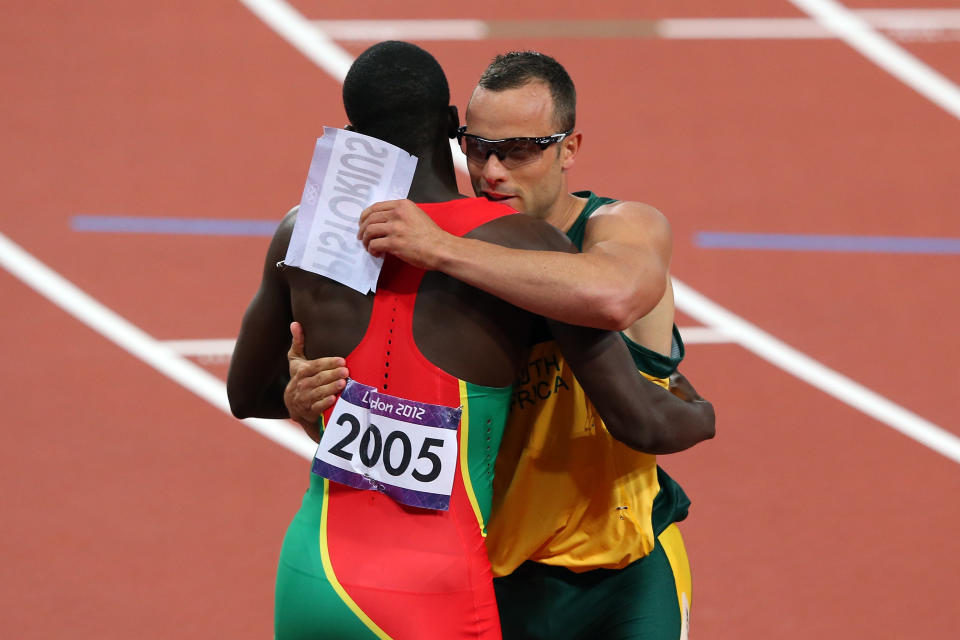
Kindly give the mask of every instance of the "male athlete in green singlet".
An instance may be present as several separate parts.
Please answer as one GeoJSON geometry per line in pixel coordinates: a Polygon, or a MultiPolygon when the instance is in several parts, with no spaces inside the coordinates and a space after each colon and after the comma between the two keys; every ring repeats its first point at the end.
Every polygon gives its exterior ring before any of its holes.
{"type": "MultiPolygon", "coordinates": [[[[515,397],[511,426],[526,425],[527,430],[509,429],[497,466],[495,508],[488,544],[496,581],[505,637],[582,638],[681,638],[686,632],[691,597],[688,562],[676,522],[685,518],[688,502],[680,487],[658,468],[652,454],[669,452],[650,448],[639,454],[615,442],[597,422],[597,414],[547,339],[536,350],[515,397]]],[[[668,271],[671,249],[670,229],[664,217],[651,206],[566,191],[566,172],[573,166],[583,135],[575,130],[575,93],[567,72],[551,58],[528,51],[498,57],[485,72],[470,101],[461,138],[475,191],[490,200],[502,202],[567,232],[582,254],[539,256],[444,235],[408,201],[383,202],[365,211],[361,229],[370,251],[390,253],[420,267],[442,271],[528,309],[569,322],[622,330],[639,370],[664,384],[683,356],[682,343],[673,325],[673,300],[668,271]],[[532,142],[543,149],[532,159],[527,152],[532,142]]],[[[330,392],[333,376],[317,374],[320,365],[298,372],[303,362],[292,358],[293,379],[286,393],[291,414],[309,420],[309,403],[319,398],[305,391],[315,382],[319,395],[330,392]]]]}

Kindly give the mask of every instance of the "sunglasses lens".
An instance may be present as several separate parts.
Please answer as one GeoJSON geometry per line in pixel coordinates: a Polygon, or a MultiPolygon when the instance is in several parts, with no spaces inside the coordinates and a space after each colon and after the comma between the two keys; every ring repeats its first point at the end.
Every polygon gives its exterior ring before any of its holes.
{"type": "Polygon", "coordinates": [[[463,135],[461,148],[469,161],[479,164],[483,164],[489,154],[492,150],[488,148],[488,144],[470,135],[463,135]]]}
{"type": "Polygon", "coordinates": [[[507,168],[514,168],[538,159],[542,151],[541,146],[532,140],[516,139],[499,142],[488,142],[469,135],[463,135],[461,146],[468,160],[476,164],[484,164],[491,154],[496,155],[499,161],[507,168]]]}
{"type": "Polygon", "coordinates": [[[498,153],[498,158],[501,158],[504,165],[508,168],[512,168],[532,162],[539,158],[542,149],[534,142],[530,140],[514,140],[501,143],[501,147],[502,155],[498,153]]]}

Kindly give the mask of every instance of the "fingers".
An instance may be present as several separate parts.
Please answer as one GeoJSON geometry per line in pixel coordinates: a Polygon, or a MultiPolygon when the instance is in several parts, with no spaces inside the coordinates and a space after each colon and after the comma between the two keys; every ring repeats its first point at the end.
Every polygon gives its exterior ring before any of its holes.
{"type": "Polygon", "coordinates": [[[360,227],[358,234],[358,239],[360,239],[367,251],[372,252],[370,245],[373,241],[389,236],[391,232],[391,228],[388,222],[373,221],[368,224],[360,227]]]}
{"type": "Polygon", "coordinates": [[[288,352],[288,359],[305,359],[304,350],[304,335],[302,327],[299,322],[295,321],[291,323],[290,328],[292,339],[291,346],[288,352]]]}
{"type": "Polygon", "coordinates": [[[325,357],[311,360],[300,359],[291,361],[291,380],[297,383],[306,382],[316,384],[325,384],[336,379],[345,379],[349,374],[345,360],[340,357],[325,357]]]}
{"type": "Polygon", "coordinates": [[[334,358],[330,357],[309,361],[308,367],[312,367],[317,370],[313,373],[306,373],[306,366],[298,377],[297,384],[299,389],[304,391],[338,382],[342,383],[340,387],[341,389],[349,373],[348,369],[342,364],[344,362],[342,358],[334,358]],[[335,364],[338,360],[341,364],[335,364]]]}
{"type": "Polygon", "coordinates": [[[339,368],[334,370],[326,371],[311,377],[303,379],[289,385],[285,398],[291,416],[312,421],[317,420],[321,413],[333,405],[346,383],[346,368],[339,368]]]}
{"type": "Polygon", "coordinates": [[[397,208],[405,201],[402,200],[391,200],[374,203],[362,211],[359,221],[362,228],[370,217],[378,213],[384,213],[397,208]]]}
{"type": "Polygon", "coordinates": [[[323,412],[332,406],[336,400],[337,396],[344,388],[349,371],[345,366],[332,366],[336,363],[344,363],[343,358],[332,357],[308,361],[301,361],[303,365],[296,376],[292,376],[284,391],[284,402],[291,418],[303,425],[315,424],[323,412]],[[305,375],[306,370],[320,369],[311,375],[305,375]]]}
{"type": "Polygon", "coordinates": [[[338,395],[329,395],[315,402],[311,405],[311,415],[316,416],[315,420],[328,409],[334,405],[337,399],[338,395]]]}

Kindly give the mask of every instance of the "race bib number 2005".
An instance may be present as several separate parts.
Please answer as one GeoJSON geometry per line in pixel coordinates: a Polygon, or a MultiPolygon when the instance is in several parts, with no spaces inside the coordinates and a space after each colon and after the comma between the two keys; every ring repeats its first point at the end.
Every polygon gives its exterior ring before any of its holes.
{"type": "Polygon", "coordinates": [[[402,504],[438,510],[447,510],[458,461],[457,433],[462,409],[413,401],[381,393],[374,388],[349,379],[324,430],[312,467],[313,473],[355,488],[380,491],[402,504]]]}

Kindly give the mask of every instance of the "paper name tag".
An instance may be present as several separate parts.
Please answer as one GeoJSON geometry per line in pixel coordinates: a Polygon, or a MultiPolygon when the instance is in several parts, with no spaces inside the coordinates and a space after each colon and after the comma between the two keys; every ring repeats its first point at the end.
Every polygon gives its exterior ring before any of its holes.
{"type": "Polygon", "coordinates": [[[317,140],[298,214],[284,261],[288,265],[325,276],[365,294],[375,290],[383,260],[369,255],[358,238],[360,212],[375,202],[405,198],[409,192],[418,159],[399,148],[377,139],[346,130],[324,127],[324,136],[317,140]]]}
{"type": "Polygon", "coordinates": [[[373,387],[349,380],[332,412],[318,447],[312,467],[313,473],[355,488],[379,491],[405,505],[447,511],[458,462],[457,432],[462,409],[413,401],[380,393],[373,387]]]}

